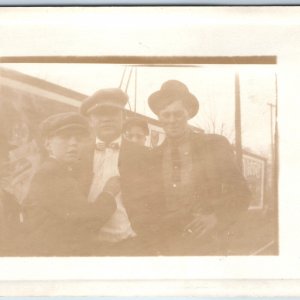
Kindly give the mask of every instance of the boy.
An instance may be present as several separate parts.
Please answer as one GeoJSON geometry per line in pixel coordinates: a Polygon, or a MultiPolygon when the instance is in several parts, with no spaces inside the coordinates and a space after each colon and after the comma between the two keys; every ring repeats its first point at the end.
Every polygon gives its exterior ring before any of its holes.
{"type": "Polygon", "coordinates": [[[142,146],[144,146],[146,142],[147,137],[149,133],[148,123],[144,120],[140,118],[129,118],[125,123],[123,129],[124,134],[126,139],[127,139],[132,142],[136,143],[142,146]]]}
{"type": "Polygon", "coordinates": [[[88,139],[89,135],[88,124],[78,113],[68,112],[50,116],[42,123],[41,131],[44,144],[48,157],[43,163],[33,178],[29,192],[23,206],[24,227],[27,234],[23,249],[27,255],[57,256],[82,255],[90,255],[92,242],[91,238],[94,232],[104,225],[114,212],[116,208],[115,197],[120,191],[119,178],[115,177],[108,179],[102,192],[92,204],[87,201],[87,196],[84,192],[83,186],[78,179],[80,175],[80,154],[88,139]]]}

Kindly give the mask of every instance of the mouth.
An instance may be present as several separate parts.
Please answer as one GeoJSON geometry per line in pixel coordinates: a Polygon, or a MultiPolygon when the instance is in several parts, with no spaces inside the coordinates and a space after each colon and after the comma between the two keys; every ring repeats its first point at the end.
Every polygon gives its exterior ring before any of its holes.
{"type": "Polygon", "coordinates": [[[71,150],[67,152],[67,155],[70,156],[76,156],[78,153],[79,152],[75,150],[71,150]]]}
{"type": "Polygon", "coordinates": [[[173,131],[176,130],[177,130],[181,127],[177,126],[168,126],[168,129],[173,131]]]}
{"type": "Polygon", "coordinates": [[[113,127],[113,125],[112,125],[106,124],[108,125],[104,125],[99,128],[103,129],[112,129],[113,127]]]}

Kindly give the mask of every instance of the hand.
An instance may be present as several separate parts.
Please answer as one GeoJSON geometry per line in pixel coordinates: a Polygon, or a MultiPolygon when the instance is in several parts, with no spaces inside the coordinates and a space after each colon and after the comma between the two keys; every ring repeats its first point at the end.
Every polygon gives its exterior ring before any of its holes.
{"type": "Polygon", "coordinates": [[[116,176],[109,178],[105,185],[102,191],[110,194],[114,197],[115,197],[119,194],[121,190],[120,182],[120,178],[119,176],[116,176]]]}
{"type": "Polygon", "coordinates": [[[217,224],[217,218],[215,214],[214,213],[210,214],[206,214],[201,213],[197,214],[193,214],[194,218],[192,222],[191,222],[186,226],[184,230],[186,233],[193,234],[196,239],[198,239],[202,238],[210,233],[216,228],[217,224]]]}

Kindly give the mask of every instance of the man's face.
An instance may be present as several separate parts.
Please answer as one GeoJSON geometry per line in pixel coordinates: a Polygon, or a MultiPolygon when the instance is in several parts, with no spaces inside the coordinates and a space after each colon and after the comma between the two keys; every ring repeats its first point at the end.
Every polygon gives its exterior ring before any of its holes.
{"type": "Polygon", "coordinates": [[[188,127],[188,122],[187,124],[189,117],[188,112],[183,104],[184,103],[180,100],[173,102],[164,108],[160,110],[159,114],[158,115],[159,119],[162,123],[164,129],[166,133],[167,137],[176,139],[182,137],[185,133],[188,127]]]}
{"type": "Polygon", "coordinates": [[[86,134],[82,132],[70,131],[63,131],[58,133],[51,137],[48,137],[45,142],[45,146],[50,156],[54,156],[57,160],[68,163],[73,163],[79,160],[80,155],[83,148],[88,138],[86,134]]]}
{"type": "Polygon", "coordinates": [[[131,126],[126,132],[125,134],[126,138],[130,141],[138,144],[144,146],[146,141],[146,135],[143,129],[144,128],[142,128],[138,126],[131,126]]]}
{"type": "Polygon", "coordinates": [[[105,142],[110,142],[114,140],[120,136],[122,131],[123,121],[123,111],[118,108],[108,106],[104,106],[96,110],[90,114],[89,119],[90,125],[93,130],[98,138],[105,142]]]}

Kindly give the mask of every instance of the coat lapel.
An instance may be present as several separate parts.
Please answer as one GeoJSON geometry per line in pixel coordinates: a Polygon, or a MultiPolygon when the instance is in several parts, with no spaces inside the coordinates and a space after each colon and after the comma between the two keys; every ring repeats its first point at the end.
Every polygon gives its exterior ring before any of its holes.
{"type": "MultiPolygon", "coordinates": [[[[193,151],[194,157],[193,159],[195,167],[195,172],[194,176],[198,192],[203,202],[204,203],[210,199],[214,198],[219,193],[220,187],[221,177],[220,166],[216,162],[210,139],[205,136],[198,136],[198,138],[194,137],[193,146],[194,150],[193,151]]],[[[212,204],[206,203],[207,206],[212,204]]]]}
{"type": "Polygon", "coordinates": [[[122,139],[120,149],[118,161],[118,166],[120,174],[122,173],[123,162],[126,160],[126,156],[129,156],[125,154],[127,153],[125,152],[128,152],[128,143],[123,137],[122,139]]]}
{"type": "Polygon", "coordinates": [[[132,147],[131,143],[124,139],[122,139],[119,155],[118,162],[118,166],[121,178],[123,177],[122,175],[126,176],[124,175],[129,171],[128,169],[133,167],[132,162],[132,157],[134,157],[134,150],[132,147]]]}

